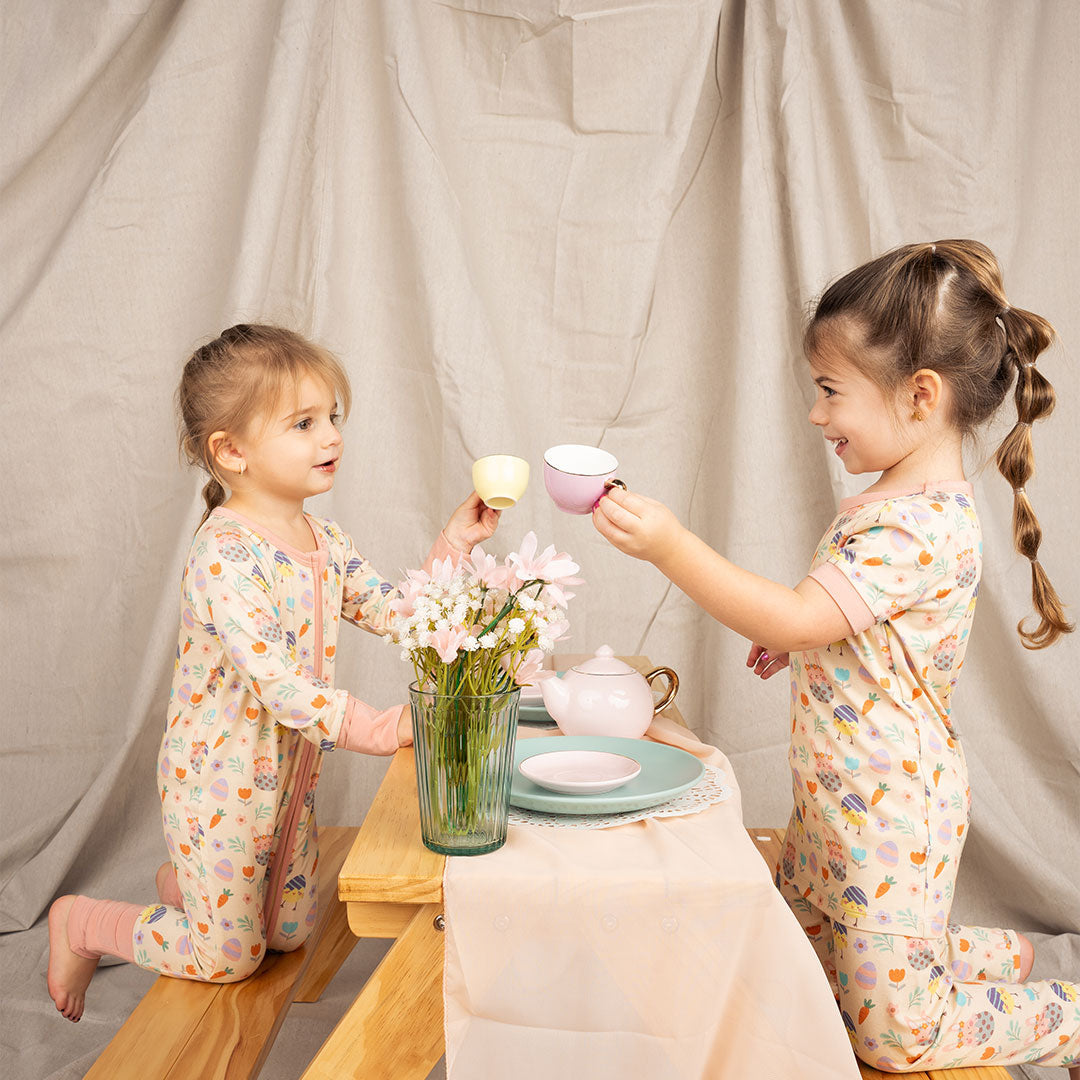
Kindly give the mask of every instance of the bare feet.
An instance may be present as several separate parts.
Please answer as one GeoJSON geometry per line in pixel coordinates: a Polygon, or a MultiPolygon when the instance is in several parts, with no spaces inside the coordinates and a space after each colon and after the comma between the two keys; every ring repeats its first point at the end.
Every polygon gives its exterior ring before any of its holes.
{"type": "MultiPolygon", "coordinates": [[[[1019,950],[1020,962],[1018,980],[1021,984],[1026,981],[1032,969],[1034,961],[1034,947],[1030,940],[1024,935],[1017,932],[1017,936],[1019,940],[1019,950]]],[[[1080,1078],[1073,1078],[1073,1080],[1080,1080],[1080,1078]]]]}
{"type": "Polygon", "coordinates": [[[99,960],[79,956],[71,950],[67,934],[69,913],[76,896],[68,895],[57,899],[50,908],[48,919],[49,933],[49,957],[47,973],[47,984],[49,993],[57,1008],[67,1019],[77,1022],[83,1014],[86,992],[99,960]]]}
{"type": "Polygon", "coordinates": [[[174,867],[170,861],[165,861],[159,868],[156,874],[156,883],[157,893],[161,902],[169,907],[180,908],[184,906],[174,867]]]}

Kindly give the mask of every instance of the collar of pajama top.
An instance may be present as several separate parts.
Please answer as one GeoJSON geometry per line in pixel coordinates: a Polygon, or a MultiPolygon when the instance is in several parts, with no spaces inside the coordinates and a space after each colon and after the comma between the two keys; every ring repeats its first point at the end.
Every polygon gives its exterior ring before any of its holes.
{"type": "Polygon", "coordinates": [[[928,485],[916,492],[875,493],[844,500],[814,555],[810,573],[841,607],[854,631],[847,640],[791,656],[793,812],[780,870],[816,906],[842,921],[908,935],[940,933],[948,918],[958,860],[965,838],[970,797],[965,762],[951,715],[951,698],[968,642],[981,572],[981,535],[970,484],[959,482],[928,485]]]}

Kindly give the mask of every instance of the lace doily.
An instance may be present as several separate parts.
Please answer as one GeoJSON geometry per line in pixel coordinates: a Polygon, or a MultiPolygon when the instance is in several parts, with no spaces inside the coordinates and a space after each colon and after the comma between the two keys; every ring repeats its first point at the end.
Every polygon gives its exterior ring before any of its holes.
{"type": "Polygon", "coordinates": [[[674,817],[695,814],[726,800],[733,794],[733,789],[726,782],[728,778],[723,770],[706,763],[703,777],[691,788],[667,802],[638,810],[620,813],[589,815],[556,814],[547,812],[528,810],[513,806],[509,809],[508,822],[512,825],[531,825],[558,828],[603,829],[656,817],[674,817]]]}

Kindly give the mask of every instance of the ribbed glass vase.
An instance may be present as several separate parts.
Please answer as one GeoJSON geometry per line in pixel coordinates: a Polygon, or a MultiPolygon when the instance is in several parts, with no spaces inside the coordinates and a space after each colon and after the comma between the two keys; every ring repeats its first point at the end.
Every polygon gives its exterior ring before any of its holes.
{"type": "Polygon", "coordinates": [[[496,850],[505,843],[518,715],[519,690],[484,696],[446,695],[416,689],[415,683],[410,689],[410,698],[422,840],[430,850],[449,855],[477,855],[496,850]]]}

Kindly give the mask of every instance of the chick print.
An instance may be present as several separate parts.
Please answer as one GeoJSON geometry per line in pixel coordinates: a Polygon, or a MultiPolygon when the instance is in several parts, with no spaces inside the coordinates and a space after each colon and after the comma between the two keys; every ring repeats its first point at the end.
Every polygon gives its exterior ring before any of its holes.
{"type": "Polygon", "coordinates": [[[849,737],[850,743],[854,744],[854,736],[859,730],[858,715],[850,705],[842,704],[835,707],[833,711],[833,723],[840,733],[849,737]]]}
{"type": "Polygon", "coordinates": [[[867,822],[867,808],[863,799],[857,793],[850,793],[841,800],[841,811],[845,819],[845,830],[851,825],[856,826],[858,835],[861,835],[861,827],[867,822]]]}
{"type": "Polygon", "coordinates": [[[868,900],[865,893],[860,887],[853,885],[848,887],[843,891],[840,902],[842,909],[853,917],[853,925],[857,925],[857,918],[866,916],[868,900]]]}
{"type": "Polygon", "coordinates": [[[286,883],[283,890],[283,901],[290,903],[295,907],[303,898],[306,887],[306,880],[304,875],[300,874],[289,879],[286,883]]]}

